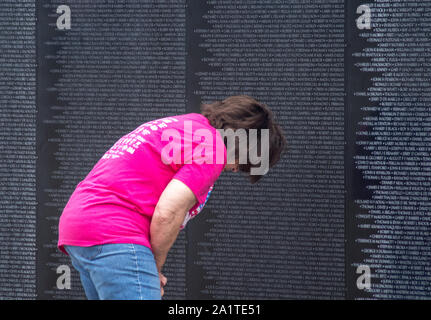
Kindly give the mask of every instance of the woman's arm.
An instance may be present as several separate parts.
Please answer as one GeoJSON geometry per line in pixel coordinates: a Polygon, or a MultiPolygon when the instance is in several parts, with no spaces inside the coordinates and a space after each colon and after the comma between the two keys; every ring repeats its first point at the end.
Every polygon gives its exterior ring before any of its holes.
{"type": "Polygon", "coordinates": [[[150,227],[150,240],[158,271],[161,273],[161,270],[165,262],[168,252],[175,241],[180,230],[180,227],[185,218],[186,213],[193,207],[197,200],[190,188],[181,181],[173,178],[168,184],[162,193],[156,206],[152,219],[150,227]]]}

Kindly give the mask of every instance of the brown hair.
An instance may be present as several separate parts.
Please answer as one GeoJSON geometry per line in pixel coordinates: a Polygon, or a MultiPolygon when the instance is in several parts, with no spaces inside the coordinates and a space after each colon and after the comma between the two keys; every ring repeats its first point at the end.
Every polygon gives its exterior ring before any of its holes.
{"type": "MultiPolygon", "coordinates": [[[[205,116],[213,127],[217,129],[226,129],[230,128],[234,130],[241,128],[246,129],[248,139],[248,129],[269,129],[269,167],[273,167],[279,160],[284,149],[286,149],[287,144],[281,128],[275,121],[272,111],[264,104],[247,95],[238,95],[236,96],[231,96],[221,101],[216,101],[210,104],[201,104],[201,114],[205,116]]],[[[250,181],[254,185],[263,175],[251,175],[249,170],[254,166],[247,156],[247,164],[239,164],[239,170],[248,173],[250,181]]]]}

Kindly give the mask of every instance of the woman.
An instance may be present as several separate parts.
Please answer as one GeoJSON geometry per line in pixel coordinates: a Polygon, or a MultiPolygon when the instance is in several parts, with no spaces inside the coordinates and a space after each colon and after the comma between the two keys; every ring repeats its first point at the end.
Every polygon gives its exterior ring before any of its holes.
{"type": "MultiPolygon", "coordinates": [[[[275,122],[271,110],[265,105],[246,95],[241,95],[201,106],[201,113],[191,113],[157,119],[143,124],[117,141],[102,157],[84,179],[77,186],[65,207],[59,221],[59,249],[70,256],[73,266],[78,270],[87,299],[161,299],[167,279],[161,272],[169,250],[175,241],[179,232],[189,220],[201,211],[222,171],[244,172],[249,175],[251,184],[257,181],[263,176],[251,174],[256,165],[248,156],[245,163],[240,156],[241,147],[238,142],[232,147],[226,147],[223,131],[243,129],[251,140],[251,129],[266,129],[269,133],[267,141],[258,138],[257,145],[268,144],[268,154],[260,154],[268,158],[270,168],[277,162],[286,143],[280,128],[275,122]]],[[[250,153],[252,144],[248,143],[246,147],[250,153]]]]}

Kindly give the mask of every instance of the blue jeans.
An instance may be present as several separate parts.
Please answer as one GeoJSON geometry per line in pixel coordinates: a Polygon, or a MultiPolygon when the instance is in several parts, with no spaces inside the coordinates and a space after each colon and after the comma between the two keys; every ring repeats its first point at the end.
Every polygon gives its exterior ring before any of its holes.
{"type": "Polygon", "coordinates": [[[131,244],[104,244],[88,247],[84,247],[65,245],[65,249],[71,258],[72,265],[79,272],[81,281],[86,295],[89,300],[161,300],[160,282],[155,260],[151,249],[143,245],[131,244]]]}

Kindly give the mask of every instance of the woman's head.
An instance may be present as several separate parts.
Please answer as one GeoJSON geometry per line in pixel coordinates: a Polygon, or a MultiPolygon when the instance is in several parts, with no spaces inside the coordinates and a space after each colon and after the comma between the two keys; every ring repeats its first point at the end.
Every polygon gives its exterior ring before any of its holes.
{"type": "Polygon", "coordinates": [[[228,163],[228,167],[233,171],[237,168],[241,171],[250,175],[250,182],[255,184],[263,175],[251,174],[251,168],[260,166],[250,159],[252,146],[250,143],[253,136],[250,129],[257,129],[257,147],[257,151],[263,150],[262,143],[268,144],[268,154],[259,156],[268,156],[269,167],[272,167],[279,161],[281,154],[286,147],[286,141],[281,128],[275,121],[272,111],[264,104],[247,95],[238,95],[229,97],[221,101],[216,101],[210,104],[201,104],[201,114],[206,117],[214,128],[226,130],[231,129],[234,131],[238,129],[244,129],[248,141],[246,162],[238,161],[239,155],[239,144],[238,139],[235,139],[235,163],[228,163]],[[268,129],[268,137],[263,134],[261,129],[268,129]],[[267,137],[267,140],[263,140],[262,137],[267,137]]]}

